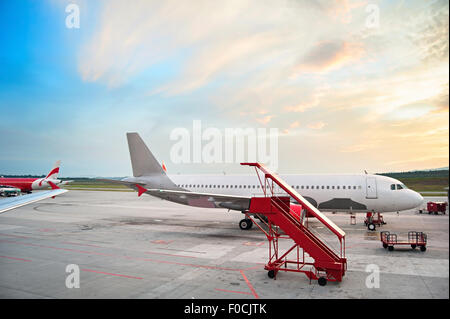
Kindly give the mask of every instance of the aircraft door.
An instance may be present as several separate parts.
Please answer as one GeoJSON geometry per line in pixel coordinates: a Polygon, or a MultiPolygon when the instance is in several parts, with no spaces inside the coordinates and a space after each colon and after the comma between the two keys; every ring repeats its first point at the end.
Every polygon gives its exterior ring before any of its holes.
{"type": "Polygon", "coordinates": [[[376,199],[377,197],[377,186],[375,177],[367,177],[366,180],[366,198],[369,199],[376,199]]]}

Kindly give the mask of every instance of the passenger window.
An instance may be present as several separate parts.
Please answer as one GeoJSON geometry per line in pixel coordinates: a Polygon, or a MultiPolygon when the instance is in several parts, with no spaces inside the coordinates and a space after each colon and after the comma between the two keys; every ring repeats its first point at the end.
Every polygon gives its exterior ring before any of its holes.
{"type": "Polygon", "coordinates": [[[343,189],[346,189],[346,186],[343,186],[343,189]]]}
{"type": "Polygon", "coordinates": [[[356,186],[353,186],[353,189],[356,190],[356,186]]]}
{"type": "Polygon", "coordinates": [[[332,189],[335,189],[335,186],[332,186],[332,189]]]}
{"type": "Polygon", "coordinates": [[[309,189],[309,186],[306,186],[306,189],[309,189]]]}
{"type": "Polygon", "coordinates": [[[340,186],[337,186],[337,189],[340,189],[340,186]]]}
{"type": "Polygon", "coordinates": [[[311,189],[314,189],[314,186],[311,186],[311,189]]]}
{"type": "Polygon", "coordinates": [[[301,189],[304,189],[304,186],[302,184],[301,189]]]}

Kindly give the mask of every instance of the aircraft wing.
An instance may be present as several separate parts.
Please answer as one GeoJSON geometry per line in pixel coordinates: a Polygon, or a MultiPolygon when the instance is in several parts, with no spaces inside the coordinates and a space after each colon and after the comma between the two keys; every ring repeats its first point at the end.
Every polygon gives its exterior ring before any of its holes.
{"type": "Polygon", "coordinates": [[[240,196],[206,193],[202,193],[186,191],[155,189],[146,189],[136,187],[139,193],[145,192],[150,195],[167,200],[186,205],[207,208],[223,208],[242,211],[249,209],[250,203],[250,197],[244,197],[240,196]]]}
{"type": "Polygon", "coordinates": [[[124,185],[137,191],[139,196],[144,193],[163,199],[186,205],[207,208],[223,208],[241,211],[248,210],[250,205],[250,197],[239,196],[208,193],[203,193],[187,191],[182,189],[178,190],[158,189],[146,189],[143,183],[130,182],[118,180],[100,179],[96,180],[120,184],[124,185]]]}
{"type": "Polygon", "coordinates": [[[69,191],[65,189],[61,189],[57,188],[59,189],[54,189],[46,191],[42,191],[30,194],[13,197],[11,197],[4,199],[0,199],[0,213],[26,205],[32,203],[52,197],[62,194],[69,191]]]}

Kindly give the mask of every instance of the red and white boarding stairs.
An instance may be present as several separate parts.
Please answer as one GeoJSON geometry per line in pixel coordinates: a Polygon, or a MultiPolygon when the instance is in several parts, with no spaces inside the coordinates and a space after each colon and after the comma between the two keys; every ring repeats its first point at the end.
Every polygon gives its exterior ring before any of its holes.
{"type": "Polygon", "coordinates": [[[319,285],[325,286],[328,281],[341,281],[347,268],[347,261],[345,257],[345,233],[322,213],[299,194],[278,176],[263,165],[258,163],[241,163],[241,165],[254,166],[264,194],[264,197],[251,197],[250,206],[246,216],[265,233],[269,242],[269,260],[265,267],[270,278],[276,278],[278,271],[295,272],[303,272],[310,279],[318,280],[319,285]],[[310,217],[315,217],[338,238],[340,245],[340,251],[336,252],[317,236],[313,233],[308,221],[310,217]],[[294,245],[281,255],[279,251],[279,239],[289,239],[294,241],[294,245]],[[266,225],[265,230],[253,220],[252,216],[259,216],[263,215],[267,218],[258,218],[266,225]],[[286,192],[286,196],[279,196],[275,195],[276,186],[286,192]],[[290,198],[294,199],[298,204],[290,204],[290,198]],[[313,260],[305,259],[307,253],[313,260]],[[296,253],[295,259],[287,259],[296,253]]]}

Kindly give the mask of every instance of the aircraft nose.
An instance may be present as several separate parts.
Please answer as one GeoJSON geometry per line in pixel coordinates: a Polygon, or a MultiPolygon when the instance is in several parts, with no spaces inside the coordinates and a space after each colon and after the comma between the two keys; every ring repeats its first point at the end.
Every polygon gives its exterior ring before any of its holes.
{"type": "Polygon", "coordinates": [[[424,199],[420,193],[414,191],[414,197],[413,201],[415,205],[414,207],[418,207],[418,206],[422,205],[422,204],[424,201],[424,199]]]}

